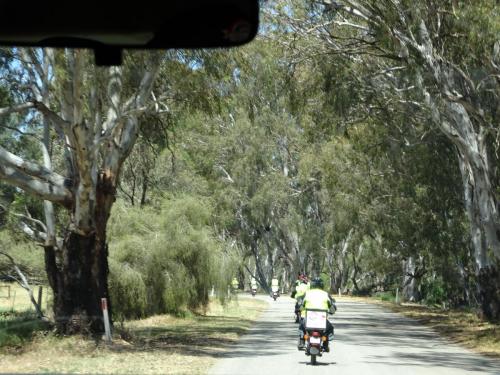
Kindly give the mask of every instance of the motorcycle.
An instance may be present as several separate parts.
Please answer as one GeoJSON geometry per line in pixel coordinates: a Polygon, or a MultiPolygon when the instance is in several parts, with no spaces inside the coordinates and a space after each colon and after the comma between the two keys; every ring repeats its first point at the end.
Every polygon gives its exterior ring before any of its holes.
{"type": "Polygon", "coordinates": [[[280,292],[278,288],[275,288],[273,285],[273,288],[271,290],[271,298],[275,300],[276,302],[276,299],[280,296],[280,292]]]}
{"type": "Polygon", "coordinates": [[[257,290],[256,288],[252,288],[251,291],[252,298],[253,297],[255,297],[257,290]]]}
{"type": "Polygon", "coordinates": [[[322,356],[322,353],[328,351],[328,338],[325,333],[326,331],[327,318],[328,312],[323,310],[314,310],[310,309],[306,311],[306,315],[304,323],[306,332],[304,336],[305,354],[310,357],[310,361],[311,365],[316,365],[317,361],[317,356],[322,356]]]}

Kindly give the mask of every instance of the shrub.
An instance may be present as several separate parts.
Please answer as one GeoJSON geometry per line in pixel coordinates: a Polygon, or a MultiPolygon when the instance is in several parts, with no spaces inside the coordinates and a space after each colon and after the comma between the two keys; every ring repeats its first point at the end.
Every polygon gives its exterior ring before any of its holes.
{"type": "Polygon", "coordinates": [[[128,319],[140,318],[144,316],[146,312],[147,302],[147,298],[146,287],[141,274],[126,264],[122,264],[111,259],[110,265],[109,289],[112,305],[112,309],[113,317],[121,321],[128,319]]]}
{"type": "Polygon", "coordinates": [[[445,301],[447,301],[447,295],[445,285],[441,278],[432,278],[424,280],[422,287],[422,292],[424,303],[431,306],[436,305],[441,305],[445,301]]]}
{"type": "Polygon", "coordinates": [[[221,291],[220,295],[224,300],[231,275],[236,262],[229,247],[215,238],[210,225],[211,215],[211,207],[203,198],[188,196],[182,196],[164,200],[158,210],[129,207],[126,211],[120,205],[116,206],[121,219],[113,218],[110,228],[112,241],[110,243],[110,292],[114,317],[121,319],[168,312],[177,314],[188,309],[195,309],[208,303],[209,290],[214,286],[221,291]],[[137,233],[126,228],[141,228],[137,233]]]}
{"type": "Polygon", "coordinates": [[[377,292],[374,296],[382,301],[395,302],[396,298],[395,299],[395,294],[391,292],[377,292]]]}

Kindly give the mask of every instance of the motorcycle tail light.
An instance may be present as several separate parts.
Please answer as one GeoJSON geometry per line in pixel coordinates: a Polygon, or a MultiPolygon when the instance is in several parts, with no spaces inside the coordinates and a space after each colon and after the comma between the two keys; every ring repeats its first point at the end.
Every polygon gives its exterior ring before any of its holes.
{"type": "Polygon", "coordinates": [[[312,335],[314,337],[320,337],[320,334],[317,332],[313,332],[312,335]]]}

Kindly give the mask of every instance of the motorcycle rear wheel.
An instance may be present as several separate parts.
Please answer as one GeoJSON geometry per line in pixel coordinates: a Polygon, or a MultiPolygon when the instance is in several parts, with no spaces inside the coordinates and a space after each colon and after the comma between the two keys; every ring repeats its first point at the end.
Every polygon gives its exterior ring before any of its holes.
{"type": "Polygon", "coordinates": [[[317,361],[316,360],[316,355],[312,354],[310,356],[311,360],[311,362],[310,360],[311,365],[316,365],[317,361]]]}

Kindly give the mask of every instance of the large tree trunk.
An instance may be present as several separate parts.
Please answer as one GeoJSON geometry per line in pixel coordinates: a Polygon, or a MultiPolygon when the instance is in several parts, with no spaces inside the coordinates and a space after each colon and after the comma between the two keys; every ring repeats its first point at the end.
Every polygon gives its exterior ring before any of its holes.
{"type": "Polygon", "coordinates": [[[500,321],[500,279],[499,264],[484,267],[479,270],[478,278],[479,294],[481,306],[481,314],[487,319],[491,321],[500,321]]]}
{"type": "Polygon", "coordinates": [[[483,234],[481,230],[481,220],[479,212],[475,203],[473,180],[471,182],[470,169],[463,155],[457,150],[457,155],[462,178],[464,197],[464,201],[465,207],[469,221],[471,239],[474,249],[474,258],[476,263],[477,271],[487,265],[487,259],[486,242],[483,234]]]}
{"type": "Polygon", "coordinates": [[[255,240],[252,240],[251,247],[252,253],[254,257],[256,269],[256,273],[257,279],[260,285],[266,292],[267,293],[271,293],[271,290],[269,284],[266,279],[265,272],[263,269],[258,251],[257,239],[253,239],[255,240]]]}
{"type": "Polygon", "coordinates": [[[344,293],[344,294],[349,292],[348,286],[351,274],[351,268],[349,264],[348,257],[349,253],[348,252],[351,244],[351,240],[354,233],[354,228],[351,228],[348,233],[346,238],[340,242],[339,248],[340,250],[337,256],[337,274],[336,281],[337,289],[344,293]]]}
{"type": "Polygon", "coordinates": [[[463,184],[465,208],[469,219],[471,238],[474,249],[474,255],[476,266],[477,286],[482,315],[489,321],[500,321],[500,281],[498,267],[500,245],[499,244],[499,236],[497,204],[493,194],[489,176],[489,166],[487,162],[487,151],[482,141],[478,142],[477,153],[471,150],[467,153],[458,148],[458,158],[463,184]],[[493,260],[488,255],[488,248],[492,250],[493,260]]]}
{"type": "Polygon", "coordinates": [[[328,269],[329,277],[329,293],[338,293],[339,288],[338,285],[337,278],[340,271],[336,269],[335,264],[336,246],[335,245],[326,250],[326,264],[328,269]]]}
{"type": "Polygon", "coordinates": [[[417,278],[415,277],[416,271],[416,266],[415,261],[413,257],[409,257],[408,259],[403,262],[403,270],[404,274],[403,287],[403,297],[405,301],[414,302],[419,301],[419,295],[418,291],[417,278]]]}
{"type": "Polygon", "coordinates": [[[46,269],[51,287],[54,293],[54,313],[56,320],[57,331],[64,334],[85,333],[101,334],[104,330],[101,306],[101,298],[108,298],[108,310],[112,310],[108,292],[108,248],[106,240],[106,226],[114,199],[114,181],[103,174],[100,177],[97,189],[97,206],[95,210],[94,230],[89,233],[80,233],[75,230],[69,230],[57,254],[53,247],[45,247],[45,255],[46,269]]]}
{"type": "Polygon", "coordinates": [[[104,331],[100,298],[108,298],[108,267],[107,256],[108,250],[106,244],[98,240],[96,234],[84,236],[74,232],[69,232],[62,249],[62,263],[57,265],[55,258],[51,253],[51,249],[46,249],[46,266],[54,293],[54,312],[56,319],[56,325],[59,332],[64,334],[83,333],[99,333],[104,331]]]}

